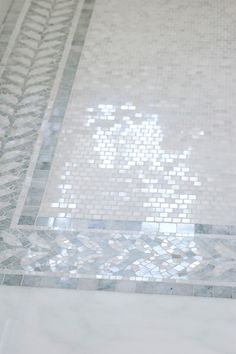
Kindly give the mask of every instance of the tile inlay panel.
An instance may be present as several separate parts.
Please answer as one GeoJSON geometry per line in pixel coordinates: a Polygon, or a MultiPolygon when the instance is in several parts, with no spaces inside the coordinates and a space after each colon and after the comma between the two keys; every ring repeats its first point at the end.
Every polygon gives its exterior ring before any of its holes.
{"type": "Polygon", "coordinates": [[[0,265],[4,274],[3,283],[14,283],[14,278],[21,285],[71,287],[105,289],[193,295],[234,297],[236,284],[236,152],[234,147],[236,133],[235,112],[236,80],[234,33],[236,7],[233,1],[197,1],[131,0],[126,2],[115,0],[69,0],[34,1],[29,1],[29,7],[1,78],[0,109],[2,133],[0,176],[0,203],[1,208],[0,265]]]}
{"type": "MultiPolygon", "coordinates": [[[[150,2],[146,9],[136,1],[126,4],[111,1],[107,4],[98,2],[83,51],[69,104],[58,141],[49,179],[40,204],[39,216],[81,219],[143,221],[168,223],[235,224],[236,206],[236,167],[236,152],[232,145],[236,132],[234,99],[236,95],[233,44],[225,41],[226,32],[231,29],[227,14],[221,14],[221,5],[212,10],[212,6],[196,6],[190,11],[188,6],[182,8],[176,5],[180,12],[175,12],[171,4],[161,4],[158,13],[156,2],[150,2]],[[218,53],[213,45],[209,48],[211,42],[224,44],[224,53],[218,53]],[[202,30],[198,33],[198,23],[193,22],[196,13],[202,16],[202,30]],[[166,22],[167,12],[169,17],[170,27],[166,22]],[[121,27],[125,20],[126,31],[121,27]],[[127,19],[132,11],[132,21],[127,19]],[[215,20],[209,20],[210,13],[215,20]],[[114,10],[117,16],[111,16],[114,10]]],[[[43,168],[47,168],[46,160],[43,168]]]]}

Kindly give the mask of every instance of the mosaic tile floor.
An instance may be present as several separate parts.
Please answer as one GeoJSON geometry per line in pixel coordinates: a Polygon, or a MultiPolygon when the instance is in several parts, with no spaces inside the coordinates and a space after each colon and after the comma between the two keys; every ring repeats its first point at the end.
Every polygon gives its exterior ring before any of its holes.
{"type": "Polygon", "coordinates": [[[58,287],[226,297],[236,297],[236,152],[234,148],[236,133],[236,102],[235,32],[236,4],[230,0],[187,1],[179,0],[14,0],[0,35],[0,231],[0,283],[14,285],[58,287]]]}

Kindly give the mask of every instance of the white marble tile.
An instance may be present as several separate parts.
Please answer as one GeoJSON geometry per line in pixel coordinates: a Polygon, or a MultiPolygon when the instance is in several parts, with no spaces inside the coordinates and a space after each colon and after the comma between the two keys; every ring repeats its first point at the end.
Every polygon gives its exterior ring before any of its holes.
{"type": "Polygon", "coordinates": [[[235,331],[236,327],[236,310],[235,301],[220,299],[192,298],[169,296],[142,295],[90,292],[84,292],[23,288],[7,288],[2,287],[0,293],[0,354],[49,354],[53,353],[62,354],[130,354],[157,353],[170,354],[174,353],[209,354],[234,354],[236,345],[235,331]]]}
{"type": "Polygon", "coordinates": [[[231,1],[178,1],[149,0],[141,1],[97,0],[75,81],[46,190],[40,211],[40,216],[52,216],[82,218],[188,223],[234,224],[236,207],[235,192],[235,171],[236,153],[232,146],[236,130],[235,122],[232,118],[236,111],[234,100],[236,92],[235,80],[236,76],[233,37],[234,27],[229,12],[235,13],[235,4],[231,1]]]}

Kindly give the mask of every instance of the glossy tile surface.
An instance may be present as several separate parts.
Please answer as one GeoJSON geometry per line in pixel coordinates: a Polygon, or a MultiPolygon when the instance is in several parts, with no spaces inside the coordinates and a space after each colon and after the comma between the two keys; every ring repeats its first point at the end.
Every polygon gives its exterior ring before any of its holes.
{"type": "Polygon", "coordinates": [[[236,134],[235,113],[236,79],[234,47],[234,24],[229,13],[231,9],[236,16],[235,3],[209,2],[205,5],[197,0],[191,4],[180,1],[125,1],[97,1],[75,80],[70,101],[63,124],[39,214],[43,216],[61,216],[90,219],[132,220],[158,222],[217,224],[235,224],[236,194],[235,176],[236,152],[232,147],[236,134]]]}
{"type": "Polygon", "coordinates": [[[131,291],[226,297],[235,297],[236,261],[236,155],[234,145],[236,133],[235,116],[236,79],[234,34],[236,7],[234,1],[167,1],[69,0],[28,0],[23,3],[8,45],[4,50],[1,63],[0,116],[1,155],[0,160],[0,263],[3,276],[2,283],[10,285],[26,285],[33,275],[32,285],[67,287],[77,288],[78,279],[94,280],[93,289],[108,287],[116,291],[121,286],[131,291]]]}

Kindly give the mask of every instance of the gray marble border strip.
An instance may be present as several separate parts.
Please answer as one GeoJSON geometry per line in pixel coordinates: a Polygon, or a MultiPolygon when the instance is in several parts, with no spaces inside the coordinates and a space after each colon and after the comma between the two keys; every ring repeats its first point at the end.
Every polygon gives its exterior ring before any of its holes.
{"type": "Polygon", "coordinates": [[[84,0],[73,0],[75,8],[73,18],[69,26],[66,40],[65,41],[63,51],[58,64],[55,77],[49,97],[47,99],[48,101],[46,110],[40,115],[43,117],[40,127],[37,132],[37,140],[34,145],[30,163],[27,169],[27,173],[25,177],[24,184],[21,189],[21,191],[17,201],[17,205],[13,216],[11,220],[11,226],[13,229],[17,225],[20,215],[19,215],[25,201],[26,195],[31,184],[31,181],[40,150],[44,135],[45,127],[46,127],[52,112],[54,102],[57,96],[58,89],[61,82],[65,67],[70,51],[75,32],[77,27],[80,16],[80,14],[84,4],[84,0]]]}
{"type": "Polygon", "coordinates": [[[193,296],[225,298],[231,298],[236,299],[236,287],[228,286],[221,286],[202,284],[187,284],[183,283],[161,282],[122,280],[117,280],[93,278],[74,278],[58,276],[21,275],[19,274],[0,274],[0,285],[48,288],[67,289],[87,290],[110,291],[134,293],[157,294],[170,295],[193,296]]]}
{"type": "Polygon", "coordinates": [[[56,98],[54,102],[52,113],[50,117],[41,147],[39,155],[32,178],[32,182],[27,194],[21,217],[20,216],[19,225],[25,224],[30,225],[34,225],[36,220],[49,174],[54,153],[57,143],[59,133],[65,114],[72,88],[75,76],[79,63],[88,29],[96,0],[85,0],[83,6],[73,40],[70,52],[64,70],[62,78],[56,98]]]}
{"type": "Polygon", "coordinates": [[[23,7],[3,58],[0,69],[2,102],[1,109],[1,117],[3,114],[1,141],[1,162],[2,166],[1,173],[1,217],[0,230],[8,229],[14,219],[17,203],[21,202],[20,194],[28,182],[27,175],[33,151],[37,148],[37,139],[44,121],[45,115],[51,103],[52,91],[62,69],[63,60],[67,52],[70,34],[74,32],[74,22],[76,26],[79,18],[77,9],[81,9],[83,1],[75,0],[69,1],[67,10],[67,0],[50,0],[46,5],[47,9],[43,8],[41,2],[36,0],[25,0],[23,7]],[[45,53],[43,40],[49,37],[45,46],[52,47],[45,53]],[[58,12],[58,6],[63,8],[58,12]],[[34,103],[31,102],[32,96],[34,103]],[[39,15],[41,19],[37,20],[39,15]]]}
{"type": "Polygon", "coordinates": [[[195,224],[195,233],[198,234],[205,234],[224,235],[236,235],[236,226],[234,225],[218,225],[200,224],[195,224]]]}
{"type": "Polygon", "coordinates": [[[219,235],[236,236],[236,226],[230,225],[219,225],[197,224],[185,224],[165,223],[119,220],[106,220],[65,218],[55,217],[43,217],[35,216],[34,211],[29,206],[27,215],[21,215],[18,225],[34,225],[39,227],[43,227],[55,229],[66,230],[94,229],[103,230],[139,231],[147,231],[151,233],[158,232],[185,236],[196,235],[200,236],[209,235],[219,235]],[[31,215],[32,211],[34,215],[31,215]]]}

